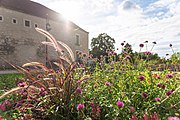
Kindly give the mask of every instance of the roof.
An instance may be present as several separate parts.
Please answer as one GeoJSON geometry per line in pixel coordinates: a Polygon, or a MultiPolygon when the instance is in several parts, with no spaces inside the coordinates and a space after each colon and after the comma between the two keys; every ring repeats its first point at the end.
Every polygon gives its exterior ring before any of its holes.
{"type": "MultiPolygon", "coordinates": [[[[48,19],[55,21],[61,21],[63,20],[63,16],[60,14],[50,9],[45,6],[35,2],[28,0],[0,0],[0,7],[3,6],[5,8],[13,10],[24,13],[35,16],[40,17],[46,19],[47,19],[48,16],[48,19]]],[[[88,32],[84,30],[72,22],[70,22],[72,26],[76,27],[74,28],[79,28],[84,31],[86,32],[88,32]]]]}

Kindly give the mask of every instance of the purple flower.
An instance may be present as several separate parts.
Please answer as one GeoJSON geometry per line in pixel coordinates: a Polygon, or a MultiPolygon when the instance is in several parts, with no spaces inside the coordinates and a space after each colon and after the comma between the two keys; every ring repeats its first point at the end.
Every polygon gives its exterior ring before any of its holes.
{"type": "Polygon", "coordinates": [[[172,78],[174,76],[171,74],[166,74],[167,79],[168,78],[172,78]]]}
{"type": "Polygon", "coordinates": [[[146,98],[148,97],[148,94],[145,92],[143,92],[142,95],[145,99],[146,98]]]}
{"type": "Polygon", "coordinates": [[[124,103],[119,101],[115,104],[119,107],[117,108],[122,108],[124,105],[124,103]]]}
{"type": "Polygon", "coordinates": [[[130,59],[130,56],[128,55],[126,55],[125,59],[130,59]]]}
{"type": "Polygon", "coordinates": [[[180,120],[180,118],[176,117],[168,117],[168,120],[180,120]]]}
{"type": "Polygon", "coordinates": [[[145,55],[151,55],[152,53],[148,51],[144,52],[145,55]]]}
{"type": "Polygon", "coordinates": [[[105,85],[107,86],[111,86],[113,85],[109,82],[105,82],[105,85]]]}
{"type": "Polygon", "coordinates": [[[146,78],[142,75],[141,74],[138,78],[142,81],[146,78]]]}
{"type": "Polygon", "coordinates": [[[165,89],[165,85],[162,85],[161,88],[164,89],[165,89]]]}
{"type": "Polygon", "coordinates": [[[40,96],[44,96],[46,93],[47,95],[47,93],[43,87],[41,87],[40,90],[40,96]]]}
{"type": "Polygon", "coordinates": [[[162,83],[158,83],[157,87],[158,86],[160,89],[162,87],[162,83]]]}
{"type": "Polygon", "coordinates": [[[143,44],[138,45],[142,48],[143,46],[144,48],[144,44],[143,44]]]}
{"type": "Polygon", "coordinates": [[[155,98],[155,101],[161,101],[161,99],[159,98],[155,98]]]}
{"type": "Polygon", "coordinates": [[[79,111],[83,109],[84,109],[84,104],[78,104],[77,109],[79,111]]]}
{"type": "Polygon", "coordinates": [[[82,94],[82,89],[81,88],[77,88],[76,91],[76,93],[81,94],[82,94]]]}
{"type": "Polygon", "coordinates": [[[24,87],[25,85],[25,83],[23,82],[21,82],[19,83],[18,84],[19,87],[24,87]]]}
{"type": "Polygon", "coordinates": [[[128,54],[128,53],[124,51],[123,54],[128,54]]]}
{"type": "Polygon", "coordinates": [[[83,53],[83,57],[87,57],[87,54],[85,53],[83,53]]]}
{"type": "Polygon", "coordinates": [[[115,55],[117,55],[117,53],[115,52],[112,53],[115,55]]]}
{"type": "Polygon", "coordinates": [[[172,44],[169,44],[170,47],[172,47],[172,44]]]}
{"type": "Polygon", "coordinates": [[[156,77],[159,79],[162,77],[158,76],[156,77]]]}
{"type": "Polygon", "coordinates": [[[169,96],[173,93],[172,89],[171,91],[166,92],[166,95],[169,96]]]}
{"type": "Polygon", "coordinates": [[[14,106],[17,107],[21,106],[21,103],[19,102],[14,106]]]}
{"type": "Polygon", "coordinates": [[[155,41],[151,43],[156,44],[157,44],[155,41]]]}

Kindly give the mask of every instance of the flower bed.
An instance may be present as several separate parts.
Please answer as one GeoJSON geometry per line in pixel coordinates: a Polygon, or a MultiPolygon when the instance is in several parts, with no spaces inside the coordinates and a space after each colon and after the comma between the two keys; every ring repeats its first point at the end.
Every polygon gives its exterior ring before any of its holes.
{"type": "MultiPolygon", "coordinates": [[[[115,54],[109,54],[108,59],[108,64],[103,56],[102,56],[100,60],[94,59],[90,56],[85,56],[81,53],[83,61],[81,65],[73,61],[73,59],[69,59],[61,54],[61,45],[66,46],[61,43],[57,43],[53,37],[45,31],[39,29],[37,30],[46,35],[51,41],[51,43],[47,43],[53,45],[60,54],[60,63],[56,64],[60,68],[57,70],[49,69],[41,63],[34,62],[23,65],[23,67],[17,67],[18,70],[26,75],[19,83],[17,87],[3,94],[0,98],[5,100],[0,105],[0,111],[3,118],[22,119],[58,119],[67,120],[71,119],[80,120],[84,119],[89,120],[98,120],[96,119],[105,120],[141,120],[139,119],[148,120],[167,120],[179,120],[180,106],[179,98],[180,100],[180,74],[176,74],[166,70],[159,73],[152,73],[150,69],[146,67],[147,61],[140,59],[135,60],[139,63],[135,66],[131,61],[131,55],[121,56],[119,61],[115,61],[115,54]],[[35,66],[35,68],[45,71],[41,73],[32,73],[25,68],[28,66],[35,66]],[[93,64],[88,64],[88,60],[93,61],[93,64]],[[67,61],[66,65],[63,63],[67,61]]],[[[70,48],[65,47],[70,55],[72,56],[70,48]]]]}

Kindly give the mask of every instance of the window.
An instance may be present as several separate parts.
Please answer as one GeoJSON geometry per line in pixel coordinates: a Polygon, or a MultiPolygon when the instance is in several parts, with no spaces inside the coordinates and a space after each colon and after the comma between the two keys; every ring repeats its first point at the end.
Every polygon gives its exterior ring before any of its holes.
{"type": "Polygon", "coordinates": [[[35,28],[39,26],[35,23],[34,26],[35,28]]]}
{"type": "Polygon", "coordinates": [[[12,21],[13,24],[17,24],[17,19],[13,18],[12,21]]]}
{"type": "Polygon", "coordinates": [[[24,20],[24,26],[27,27],[31,27],[31,22],[28,20],[24,20]]]}
{"type": "Polygon", "coordinates": [[[76,42],[76,46],[77,44],[79,47],[80,43],[80,35],[76,35],[75,38],[76,42]]]}
{"type": "Polygon", "coordinates": [[[4,20],[2,15],[0,15],[0,22],[4,22],[2,21],[4,20]]]}

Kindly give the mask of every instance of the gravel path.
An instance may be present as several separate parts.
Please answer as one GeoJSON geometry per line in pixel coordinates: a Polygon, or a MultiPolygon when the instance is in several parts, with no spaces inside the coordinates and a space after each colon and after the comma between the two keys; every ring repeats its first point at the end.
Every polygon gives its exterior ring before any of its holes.
{"type": "Polygon", "coordinates": [[[3,74],[9,74],[18,73],[18,71],[16,70],[0,70],[0,75],[3,74]]]}

